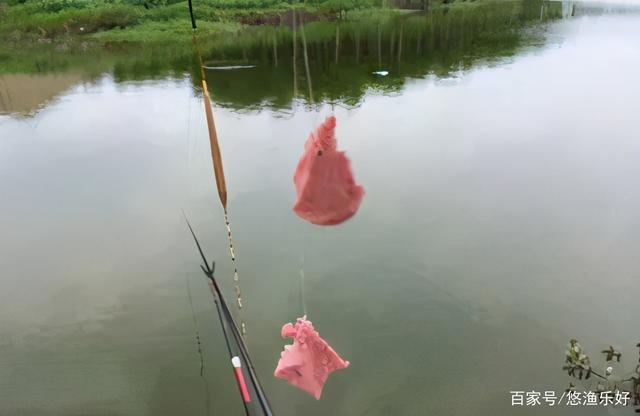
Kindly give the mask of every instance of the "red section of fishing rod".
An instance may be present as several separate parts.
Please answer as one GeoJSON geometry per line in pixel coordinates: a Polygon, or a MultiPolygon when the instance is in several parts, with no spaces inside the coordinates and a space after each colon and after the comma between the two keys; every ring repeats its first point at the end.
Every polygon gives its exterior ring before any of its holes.
{"type": "MultiPolygon", "coordinates": [[[[249,409],[247,405],[251,401],[248,389],[242,371],[241,361],[239,357],[233,354],[227,333],[225,323],[223,317],[225,315],[221,308],[224,304],[224,300],[213,275],[213,270],[207,266],[206,270],[203,266],[202,269],[209,278],[209,285],[213,295],[225,340],[230,357],[231,363],[234,370],[234,374],[241,394],[246,415],[250,415],[249,409]]],[[[229,326],[235,326],[234,322],[229,322],[229,326]]]]}
{"type": "MultiPolygon", "coordinates": [[[[244,376],[242,369],[242,362],[239,356],[233,355],[230,345],[227,345],[231,357],[230,361],[234,369],[234,373],[240,393],[245,404],[249,403],[251,402],[251,398],[244,376]]],[[[209,285],[215,300],[218,308],[218,314],[221,319],[221,324],[226,337],[225,325],[221,317],[226,315],[220,310],[219,300],[222,305],[224,301],[223,300],[222,295],[212,274],[210,276],[209,285]]],[[[236,325],[232,322],[229,322],[229,325],[236,325]]]]}
{"type": "MultiPolygon", "coordinates": [[[[239,354],[246,365],[246,369],[254,387],[257,396],[258,402],[265,416],[271,416],[273,415],[267,398],[263,391],[259,381],[252,362],[239,330],[224,299],[212,272],[209,274],[205,271],[208,277],[209,285],[215,299],[219,299],[220,306],[223,311],[224,315],[227,320],[239,351],[239,354]]],[[[245,409],[248,404],[244,401],[245,409]]]]}
{"type": "Polygon", "coordinates": [[[234,356],[231,360],[232,365],[234,368],[235,375],[237,383],[244,401],[247,403],[251,403],[251,398],[244,377],[242,370],[241,361],[238,356],[234,356]]]}

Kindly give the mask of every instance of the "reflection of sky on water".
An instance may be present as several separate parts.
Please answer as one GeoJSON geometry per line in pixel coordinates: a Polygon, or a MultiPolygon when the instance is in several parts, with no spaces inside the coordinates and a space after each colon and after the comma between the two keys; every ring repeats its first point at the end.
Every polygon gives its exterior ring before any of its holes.
{"type": "MultiPolygon", "coordinates": [[[[509,389],[563,390],[567,383],[560,370],[566,340],[574,335],[592,352],[614,341],[631,360],[637,340],[634,316],[638,316],[637,251],[640,200],[634,183],[639,173],[636,113],[640,91],[637,81],[639,25],[636,17],[581,18],[551,27],[552,35],[567,39],[561,44],[516,56],[508,64],[477,68],[448,83],[431,78],[409,81],[397,96],[368,95],[358,109],[335,108],[339,144],[351,157],[355,173],[368,191],[358,215],[341,227],[321,228],[302,223],[290,210],[294,195],[291,177],[309,130],[333,110],[329,104],[314,112],[299,105],[290,117],[275,117],[270,110],[239,114],[223,107],[215,110],[230,195],[230,206],[249,327],[249,345],[277,414],[509,414],[509,389]],[[300,314],[298,270],[305,252],[306,302],[314,324],[353,366],[330,379],[323,401],[317,403],[270,376],[282,345],[278,328],[300,314]]],[[[181,218],[180,207],[188,212],[229,295],[231,272],[220,208],[215,192],[202,105],[187,80],[116,85],[107,76],[93,85],[77,87],[31,118],[0,117],[0,231],[0,261],[3,268],[0,296],[0,368],[3,374],[0,402],[12,414],[197,414],[205,407],[184,278],[190,279],[205,347],[213,413],[234,414],[235,393],[209,296],[198,270],[197,256],[181,218]]]]}

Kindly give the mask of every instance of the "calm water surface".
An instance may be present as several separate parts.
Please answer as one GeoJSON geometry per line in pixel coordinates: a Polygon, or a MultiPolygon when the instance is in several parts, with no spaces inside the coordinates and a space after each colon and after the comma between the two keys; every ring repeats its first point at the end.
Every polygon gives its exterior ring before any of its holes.
{"type": "MultiPolygon", "coordinates": [[[[640,105],[640,14],[578,10],[571,19],[560,19],[561,5],[546,3],[542,24],[539,10],[510,4],[483,14],[453,12],[364,23],[310,23],[304,27],[309,66],[304,65],[302,34],[288,23],[279,28],[256,28],[225,43],[203,41],[207,65],[250,64],[256,68],[208,72],[229,191],[229,209],[236,242],[250,349],[270,401],[278,415],[485,415],[529,413],[510,407],[510,390],[564,390],[569,381],[560,369],[567,340],[576,336],[593,355],[611,342],[620,346],[629,364],[635,360],[640,308],[640,218],[638,109],[640,105]],[[359,214],[341,226],[323,228],[302,222],[291,210],[295,195],[291,178],[309,131],[328,114],[336,114],[339,145],[351,157],[355,174],[367,192],[359,214]],[[322,401],[316,401],[272,376],[284,341],[279,335],[281,326],[301,315],[300,268],[306,275],[303,297],[314,325],[352,365],[329,378],[322,401]],[[371,74],[381,69],[390,71],[386,78],[371,74]]],[[[25,71],[7,70],[0,77],[0,197],[0,415],[232,415],[241,412],[213,304],[180,210],[188,213],[230,299],[233,294],[222,212],[216,195],[202,103],[192,51],[133,51],[113,46],[106,52],[40,54],[16,59],[25,71]],[[200,364],[194,335],[196,326],[203,342],[206,381],[199,377],[200,364]],[[188,296],[190,290],[197,319],[194,323],[188,296]]],[[[564,415],[566,408],[531,410],[564,415]]]]}

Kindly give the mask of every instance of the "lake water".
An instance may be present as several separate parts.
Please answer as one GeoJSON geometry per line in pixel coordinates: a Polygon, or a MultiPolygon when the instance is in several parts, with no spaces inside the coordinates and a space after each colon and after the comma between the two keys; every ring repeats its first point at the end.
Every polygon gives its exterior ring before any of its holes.
{"type": "MultiPolygon", "coordinates": [[[[640,260],[639,124],[640,14],[633,11],[542,2],[505,2],[500,5],[343,22],[311,22],[293,32],[292,21],[199,41],[206,66],[244,65],[250,68],[207,71],[229,191],[229,211],[236,244],[249,348],[266,393],[277,415],[391,415],[604,414],[605,409],[512,408],[510,390],[564,391],[570,380],[561,370],[567,340],[576,336],[595,359],[611,343],[619,347],[630,370],[637,360],[640,260]],[[336,116],[339,145],[351,158],[356,178],[367,191],[358,215],[340,226],[320,227],[303,222],[291,210],[295,196],[292,176],[309,132],[330,113],[336,116]],[[352,366],[331,375],[319,402],[272,376],[284,343],[279,328],[302,314],[302,297],[314,326],[352,366]],[[300,268],[304,268],[304,292],[300,292],[300,268]]],[[[189,215],[229,300],[233,300],[232,272],[221,207],[216,194],[195,55],[191,45],[134,46],[113,44],[102,50],[83,45],[42,45],[12,54],[0,76],[0,415],[230,415],[242,413],[214,306],[180,209],[189,215]],[[194,331],[200,335],[206,366],[202,379],[194,331]]]]}

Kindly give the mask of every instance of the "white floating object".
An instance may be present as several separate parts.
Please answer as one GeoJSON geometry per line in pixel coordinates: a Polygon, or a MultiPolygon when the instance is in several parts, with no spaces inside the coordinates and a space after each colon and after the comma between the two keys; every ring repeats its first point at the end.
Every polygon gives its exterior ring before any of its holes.
{"type": "Polygon", "coordinates": [[[389,72],[385,70],[381,70],[379,71],[374,71],[373,74],[376,75],[382,76],[386,76],[390,73],[389,72]]]}
{"type": "Polygon", "coordinates": [[[212,70],[227,70],[246,69],[254,68],[257,66],[255,65],[230,65],[228,66],[204,66],[205,69],[212,70]]]}

